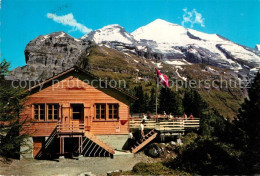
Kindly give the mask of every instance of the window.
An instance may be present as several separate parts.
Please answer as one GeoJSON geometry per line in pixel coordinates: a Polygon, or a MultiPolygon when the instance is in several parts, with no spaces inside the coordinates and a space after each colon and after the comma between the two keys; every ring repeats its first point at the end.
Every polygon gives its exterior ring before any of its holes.
{"type": "Polygon", "coordinates": [[[119,116],[118,114],[119,110],[119,105],[117,104],[95,104],[95,119],[98,120],[118,120],[119,116]]]}
{"type": "Polygon", "coordinates": [[[59,104],[34,104],[33,107],[34,108],[33,111],[34,114],[33,115],[35,120],[44,121],[53,121],[58,120],[59,108],[59,104]]]}
{"type": "Polygon", "coordinates": [[[71,105],[72,107],[72,114],[73,120],[78,120],[82,119],[83,115],[83,112],[84,108],[82,104],[75,104],[71,105]]]}
{"type": "Polygon", "coordinates": [[[96,119],[103,120],[101,119],[105,120],[106,114],[106,104],[96,104],[96,119]]]}
{"type": "Polygon", "coordinates": [[[48,114],[47,117],[48,115],[48,120],[58,120],[58,106],[59,108],[58,104],[49,104],[47,105],[48,109],[48,114]]]}
{"type": "Polygon", "coordinates": [[[109,119],[111,120],[118,119],[118,104],[110,104],[108,105],[109,109],[109,119]]]}
{"type": "Polygon", "coordinates": [[[34,107],[34,119],[39,120],[43,120],[41,121],[45,120],[45,104],[35,104],[34,107]]]}

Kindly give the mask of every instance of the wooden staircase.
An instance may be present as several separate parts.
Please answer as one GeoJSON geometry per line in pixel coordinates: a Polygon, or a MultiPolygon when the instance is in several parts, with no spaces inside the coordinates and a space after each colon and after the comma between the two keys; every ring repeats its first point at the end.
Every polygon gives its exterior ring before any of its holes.
{"type": "Polygon", "coordinates": [[[83,134],[85,134],[85,139],[83,140],[82,147],[82,152],[81,152],[83,156],[92,156],[97,157],[97,156],[101,157],[102,156],[106,157],[107,156],[112,157],[114,153],[115,153],[113,148],[96,137],[95,135],[88,131],[87,131],[83,134]]]}
{"type": "Polygon", "coordinates": [[[137,142],[133,145],[135,146],[130,149],[132,149],[132,153],[135,154],[137,152],[149,143],[156,138],[158,133],[153,129],[154,130],[152,130],[148,133],[146,134],[144,138],[143,138],[141,142],[135,141],[137,142]]]}
{"type": "Polygon", "coordinates": [[[48,138],[45,142],[44,146],[42,147],[40,151],[39,151],[35,157],[36,159],[40,159],[44,157],[44,155],[48,150],[53,143],[55,139],[56,137],[57,139],[57,127],[56,127],[48,138]]]}

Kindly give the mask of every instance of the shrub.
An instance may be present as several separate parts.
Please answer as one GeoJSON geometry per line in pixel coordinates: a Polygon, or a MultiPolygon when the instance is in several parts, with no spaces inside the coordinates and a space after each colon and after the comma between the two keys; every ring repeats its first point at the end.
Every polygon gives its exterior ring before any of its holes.
{"type": "Polygon", "coordinates": [[[132,174],[143,175],[189,175],[188,173],[177,171],[175,171],[166,167],[163,163],[160,162],[156,163],[146,163],[140,162],[142,163],[138,163],[133,167],[132,174]]]}
{"type": "Polygon", "coordinates": [[[187,145],[180,155],[175,159],[167,162],[165,165],[173,169],[179,169],[190,173],[199,174],[234,174],[241,173],[240,169],[240,165],[239,161],[241,153],[233,149],[233,147],[222,143],[218,143],[216,139],[200,139],[196,142],[187,145]]]}

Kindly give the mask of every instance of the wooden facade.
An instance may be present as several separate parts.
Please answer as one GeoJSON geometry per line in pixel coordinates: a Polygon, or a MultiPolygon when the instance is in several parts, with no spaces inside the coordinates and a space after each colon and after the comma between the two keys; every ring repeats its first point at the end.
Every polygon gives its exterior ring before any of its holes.
{"type": "Polygon", "coordinates": [[[27,98],[25,111],[24,109],[22,116],[30,121],[26,125],[25,130],[34,137],[34,156],[35,156],[42,144],[42,137],[49,137],[56,128],[59,134],[63,134],[68,136],[75,135],[79,135],[89,132],[95,135],[111,135],[128,134],[129,130],[129,118],[130,114],[129,103],[133,97],[132,97],[120,89],[113,88],[92,75],[76,67],[74,67],[28,90],[30,94],[27,98]]]}

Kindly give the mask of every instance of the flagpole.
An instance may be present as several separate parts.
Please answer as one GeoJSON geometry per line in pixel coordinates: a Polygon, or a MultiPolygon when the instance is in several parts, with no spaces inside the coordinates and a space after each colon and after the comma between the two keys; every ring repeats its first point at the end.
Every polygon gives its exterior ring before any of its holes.
{"type": "MultiPolygon", "coordinates": [[[[159,86],[158,81],[159,79],[160,83],[164,85],[164,87],[169,87],[169,83],[168,79],[169,80],[167,76],[163,74],[156,68],[156,74],[157,72],[156,81],[156,117],[158,114],[158,88],[159,86]]],[[[156,67],[157,65],[157,59],[156,61],[156,67]]]]}
{"type": "Polygon", "coordinates": [[[157,77],[156,78],[156,116],[158,113],[158,92],[157,94],[158,90],[158,86],[157,77]]]}
{"type": "MultiPolygon", "coordinates": [[[[157,72],[155,70],[155,67],[154,70],[156,73],[155,75],[156,75],[155,79],[156,77],[156,117],[158,114],[158,81],[157,72]]],[[[156,60],[156,68],[157,66],[157,58],[156,60]]],[[[158,118],[157,117],[157,119],[158,119],[158,118]]]]}

